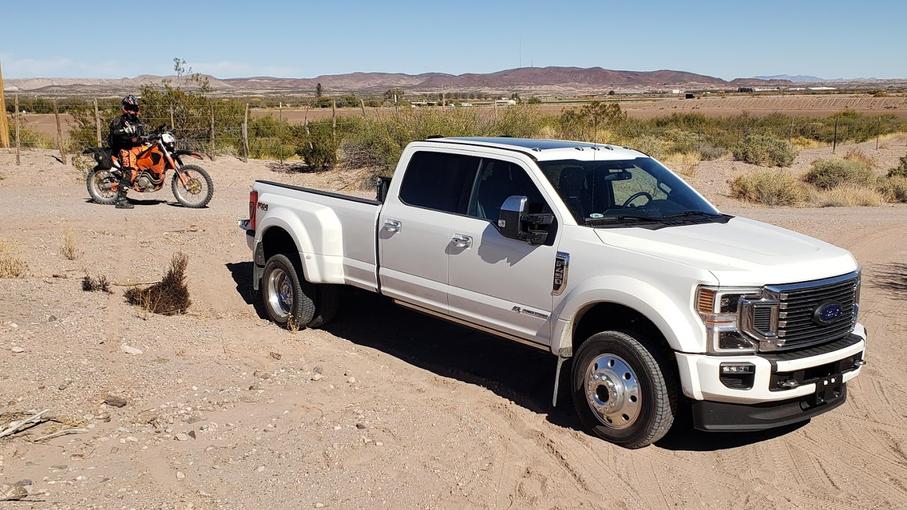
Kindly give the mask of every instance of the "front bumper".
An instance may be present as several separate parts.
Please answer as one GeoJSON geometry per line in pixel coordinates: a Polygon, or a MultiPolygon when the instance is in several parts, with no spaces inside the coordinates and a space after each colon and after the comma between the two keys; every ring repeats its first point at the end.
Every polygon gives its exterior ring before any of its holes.
{"type": "Polygon", "coordinates": [[[844,341],[814,348],[775,354],[760,354],[736,356],[718,356],[702,354],[676,353],[680,378],[684,394],[695,401],[709,401],[739,404],[756,404],[785,401],[811,395],[816,392],[816,379],[829,374],[822,371],[840,372],[844,383],[858,375],[865,348],[866,333],[862,324],[857,324],[852,334],[844,341]],[[727,387],[720,379],[720,365],[728,362],[741,363],[751,363],[755,368],[752,387],[744,389],[727,387]],[[797,386],[779,387],[778,378],[798,380],[797,386]],[[852,367],[842,366],[853,359],[852,367]]]}
{"type": "Polygon", "coordinates": [[[711,431],[755,431],[784,426],[804,421],[840,406],[846,399],[846,385],[842,384],[827,398],[818,399],[813,395],[777,402],[770,402],[759,404],[742,404],[708,401],[692,401],[692,407],[694,427],[700,430],[711,431]]]}

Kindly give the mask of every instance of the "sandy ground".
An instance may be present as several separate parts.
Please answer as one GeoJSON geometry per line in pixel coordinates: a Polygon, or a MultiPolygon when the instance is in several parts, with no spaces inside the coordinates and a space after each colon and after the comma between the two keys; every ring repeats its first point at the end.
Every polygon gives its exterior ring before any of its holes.
{"type": "MultiPolygon", "coordinates": [[[[548,402],[554,359],[549,355],[418,315],[369,294],[349,292],[339,319],[324,330],[286,332],[261,319],[250,302],[250,255],[235,219],[246,217],[248,184],[259,177],[330,189],[351,189],[349,178],[341,173],[276,175],[262,162],[242,163],[229,157],[205,162],[215,179],[215,197],[209,209],[189,210],[173,206],[170,194],[145,195],[131,212],[89,203],[79,171],[55,162],[50,151],[25,152],[23,166],[15,167],[13,156],[0,151],[0,237],[30,264],[27,278],[0,280],[0,426],[13,414],[48,410],[55,420],[0,442],[0,486],[30,479],[31,495],[23,502],[0,503],[0,508],[717,508],[907,508],[907,352],[904,348],[907,298],[907,207],[801,209],[744,207],[725,196],[728,176],[747,169],[726,160],[702,164],[693,181],[728,212],[740,213],[834,242],[853,251],[864,267],[862,318],[871,334],[866,368],[850,386],[847,404],[806,424],[760,434],[704,434],[681,424],[658,444],[638,451],[623,450],[581,432],[568,404],[552,410],[548,402]],[[190,313],[176,317],[149,315],[124,303],[122,292],[129,284],[155,281],[177,250],[189,254],[190,313]],[[79,281],[85,273],[106,275],[115,283],[112,294],[82,292],[79,281]],[[60,253],[66,230],[77,240],[78,258],[69,261],[60,253]],[[33,443],[39,436],[74,425],[87,431],[33,443]],[[109,394],[126,399],[123,408],[102,403],[109,394]]],[[[893,159],[899,149],[883,149],[877,159],[893,159]]]]}

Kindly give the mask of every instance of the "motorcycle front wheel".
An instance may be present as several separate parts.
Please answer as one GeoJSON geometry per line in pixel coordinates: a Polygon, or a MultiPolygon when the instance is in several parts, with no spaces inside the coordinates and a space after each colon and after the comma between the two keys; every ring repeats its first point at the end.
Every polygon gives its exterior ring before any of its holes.
{"type": "Polygon", "coordinates": [[[91,198],[95,203],[109,205],[115,203],[117,195],[117,189],[119,185],[118,179],[112,174],[110,170],[95,169],[90,171],[86,177],[86,182],[87,190],[91,198]]]}
{"type": "Polygon", "coordinates": [[[214,190],[213,182],[209,174],[202,167],[195,165],[185,165],[180,168],[178,173],[174,173],[171,183],[172,191],[176,199],[181,205],[191,208],[203,208],[209,203],[213,196],[214,190]],[[179,173],[182,173],[185,184],[180,179],[179,173]]]}

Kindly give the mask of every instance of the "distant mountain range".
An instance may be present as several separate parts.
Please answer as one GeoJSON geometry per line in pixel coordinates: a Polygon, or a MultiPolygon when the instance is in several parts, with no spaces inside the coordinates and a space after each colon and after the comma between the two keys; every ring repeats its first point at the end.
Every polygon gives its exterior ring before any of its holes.
{"type": "MultiPolygon", "coordinates": [[[[489,73],[469,73],[456,75],[443,73],[404,74],[399,73],[360,72],[303,78],[254,77],[221,79],[207,75],[212,90],[226,94],[262,92],[287,93],[312,93],[319,82],[326,93],[365,92],[374,94],[394,87],[417,93],[453,91],[518,92],[522,93],[557,94],[601,93],[611,91],[668,91],[674,89],[718,89],[742,86],[790,86],[794,80],[783,78],[740,78],[729,81],[706,75],[673,70],[641,71],[610,70],[599,67],[586,68],[574,67],[524,67],[489,73]]],[[[7,79],[6,90],[39,93],[117,93],[136,89],[145,84],[158,84],[166,80],[190,87],[195,83],[185,77],[143,75],[132,78],[108,79],[55,78],[7,79]]]]}
{"type": "Polygon", "coordinates": [[[795,83],[816,83],[829,81],[829,80],[815,76],[805,75],[794,75],[780,74],[778,75],[757,76],[753,79],[773,81],[776,80],[786,80],[795,83]]]}

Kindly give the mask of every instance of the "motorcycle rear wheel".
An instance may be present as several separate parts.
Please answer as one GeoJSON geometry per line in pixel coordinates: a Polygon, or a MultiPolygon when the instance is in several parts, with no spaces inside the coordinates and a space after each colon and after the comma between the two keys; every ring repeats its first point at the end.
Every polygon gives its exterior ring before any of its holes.
{"type": "Polygon", "coordinates": [[[115,203],[117,195],[117,189],[119,185],[118,179],[112,174],[110,170],[95,169],[90,171],[86,177],[86,188],[93,202],[100,204],[110,205],[115,203]]]}
{"type": "Polygon", "coordinates": [[[184,186],[178,174],[174,173],[171,183],[172,192],[179,203],[185,207],[194,208],[205,208],[213,197],[214,189],[213,182],[209,174],[202,168],[196,165],[184,165],[179,170],[187,181],[186,186],[184,186]]]}

